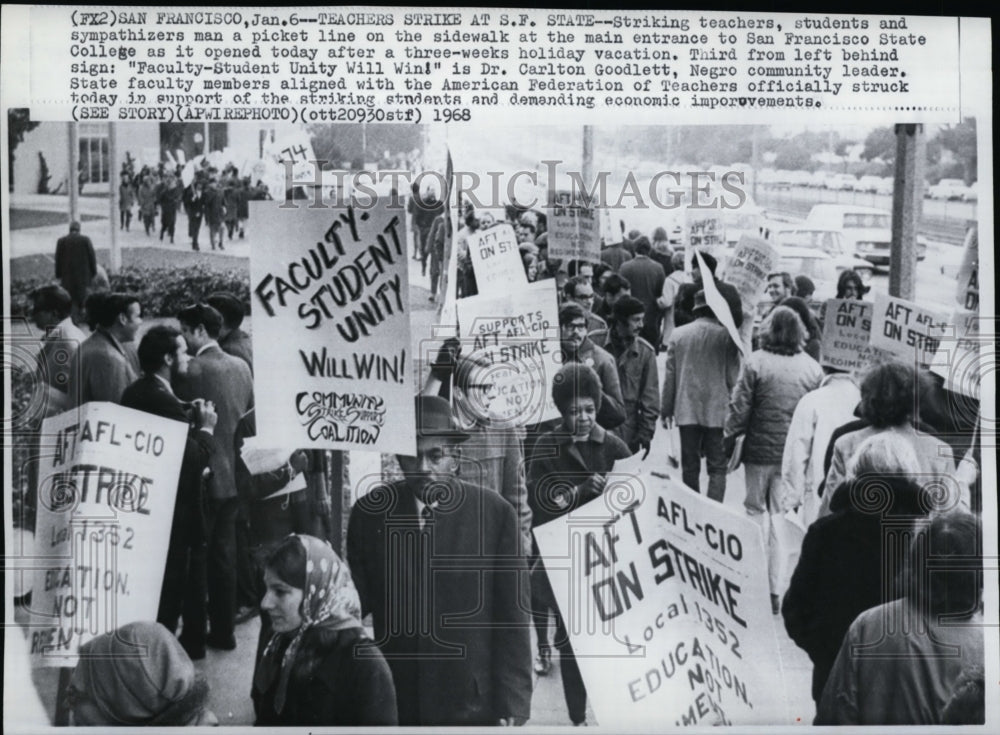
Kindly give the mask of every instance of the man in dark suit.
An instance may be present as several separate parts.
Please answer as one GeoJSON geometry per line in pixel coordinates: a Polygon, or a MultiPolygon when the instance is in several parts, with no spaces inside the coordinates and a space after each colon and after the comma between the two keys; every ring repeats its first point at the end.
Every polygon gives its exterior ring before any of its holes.
{"type": "Polygon", "coordinates": [[[659,334],[661,312],[657,302],[662,294],[663,286],[666,277],[663,267],[650,257],[651,243],[645,236],[640,236],[635,243],[635,257],[623,264],[619,269],[619,274],[628,280],[631,288],[631,296],[641,302],[645,308],[644,325],[640,336],[652,345],[655,344],[659,334]]]}
{"type": "Polygon", "coordinates": [[[223,316],[223,324],[218,341],[219,345],[226,353],[243,359],[251,368],[251,373],[253,368],[252,355],[252,341],[250,336],[240,328],[243,322],[245,313],[244,303],[231,293],[223,292],[212,293],[207,299],[207,303],[218,311],[223,316]]]}
{"type": "Polygon", "coordinates": [[[513,508],[499,494],[477,488],[457,480],[458,444],[469,436],[455,429],[449,403],[434,395],[417,398],[417,457],[398,456],[405,480],[385,483],[357,501],[351,513],[348,534],[348,557],[364,614],[373,613],[375,638],[394,674],[400,725],[475,726],[522,723],[529,717],[532,686],[530,640],[525,558],[520,552],[518,522],[513,508]]]}
{"type": "Polygon", "coordinates": [[[218,414],[214,435],[220,447],[212,462],[213,480],[210,493],[211,521],[209,531],[209,613],[211,629],[207,645],[224,650],[235,649],[234,624],[236,609],[236,524],[239,507],[234,473],[235,461],[234,453],[236,428],[240,419],[253,405],[253,382],[249,367],[244,361],[225,353],[217,342],[223,321],[219,312],[205,303],[184,308],[178,315],[182,333],[192,357],[186,376],[178,376],[174,387],[178,396],[185,400],[200,398],[212,401],[218,414]]]}
{"type": "Polygon", "coordinates": [[[67,401],[71,407],[94,401],[120,402],[123,391],[138,377],[139,369],[138,360],[131,345],[142,322],[141,307],[134,294],[97,292],[91,295],[87,302],[87,308],[91,319],[96,325],[94,332],[82,343],[70,361],[67,401]]]}
{"type": "Polygon", "coordinates": [[[164,325],[156,325],[143,336],[138,352],[143,375],[125,390],[122,397],[123,406],[185,423],[190,427],[182,462],[175,503],[163,583],[156,620],[172,632],[176,631],[179,617],[183,616],[183,630],[179,641],[192,659],[204,658],[207,626],[205,599],[207,594],[205,521],[202,482],[211,458],[219,449],[213,434],[218,417],[211,402],[197,401],[192,405],[183,403],[172,391],[170,379],[186,374],[189,362],[186,342],[177,329],[164,325]]]}
{"type": "Polygon", "coordinates": [[[77,220],[70,224],[69,234],[58,239],[55,257],[55,276],[70,295],[73,301],[73,317],[78,322],[92,282],[97,273],[97,267],[95,251],[90,238],[80,234],[81,226],[77,220]]]}

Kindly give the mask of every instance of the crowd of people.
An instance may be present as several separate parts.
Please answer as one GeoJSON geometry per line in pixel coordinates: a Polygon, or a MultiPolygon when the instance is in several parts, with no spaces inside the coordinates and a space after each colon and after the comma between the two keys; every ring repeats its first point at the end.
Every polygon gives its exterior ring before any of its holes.
{"type": "Polygon", "coordinates": [[[159,215],[159,242],[168,237],[170,245],[174,243],[178,212],[183,210],[188,223],[188,235],[193,250],[199,250],[199,236],[203,222],[208,230],[211,250],[224,250],[225,239],[244,238],[246,223],[249,218],[249,201],[269,198],[268,188],[260,180],[254,185],[250,176],[241,176],[236,166],[230,163],[219,169],[204,159],[194,167],[192,181],[184,185],[183,165],[171,166],[163,161],[155,167],[145,165],[136,173],[134,160],[127,154],[120,173],[118,200],[120,217],[119,228],[129,232],[135,208],[147,237],[157,235],[156,219],[159,215]]]}
{"type": "MultiPolygon", "coordinates": [[[[557,653],[568,715],[574,725],[587,724],[587,691],[531,530],[602,495],[614,461],[651,450],[655,432],[679,430],[681,481],[699,494],[702,458],[708,470],[707,498],[722,503],[736,459],[745,467],[747,515],[762,528],[773,612],[813,661],[818,724],[935,724],[971,716],[954,699],[982,705],[981,575],[971,566],[947,568],[925,585],[929,557],[981,557],[979,450],[971,425],[977,411],[948,411],[957,401],[929,371],[885,359],[860,375],[820,366],[816,359],[823,312],[798,274],[771,273],[762,315],[745,314],[737,291],[716,275],[718,260],[704,251],[700,268],[661,233],[631,233],[601,249],[600,263],[549,259],[544,216],[512,206],[506,216],[515,227],[528,280],[552,279],[559,298],[560,369],[550,390],[560,418],[519,428],[497,424],[490,409],[498,390],[489,364],[446,340],[415,403],[416,456],[397,456],[401,477],[383,481],[350,509],[344,559],[332,545],[338,537],[327,451],[294,450],[279,468],[255,474],[243,459],[242,446],[256,434],[250,339],[240,328],[248,305],[220,292],[175,314],[177,325],[157,324],[139,336],[143,308],[133,294],[91,292],[83,306],[92,331],[85,339],[73,319],[78,297],[67,287],[51,285],[35,291],[33,318],[47,333],[42,357],[61,347],[74,353],[64,365],[44,368],[53,410],[106,400],[189,425],[156,623],[136,623],[85,644],[68,696],[75,724],[207,724],[205,683],[190,666],[208,649],[234,650],[236,625],[259,613],[261,625],[250,697],[258,725],[517,725],[531,716],[532,674],[547,676],[557,653]],[[758,320],[753,351],[744,358],[707,297],[710,278],[738,329],[746,318],[758,320]],[[920,652],[890,665],[854,654],[859,644],[920,652]],[[808,529],[800,549],[788,549],[781,524],[794,511],[808,529]],[[887,626],[902,615],[918,618],[941,636],[921,639],[906,626],[887,626]],[[122,645],[148,645],[150,659],[120,661],[112,653],[122,645]],[[125,687],[130,667],[144,667],[143,688],[125,687]],[[303,490],[280,492],[304,473],[303,490]],[[960,646],[959,658],[938,655],[946,646],[960,646]]],[[[431,199],[412,208],[414,257],[430,268],[434,299],[451,241],[444,205],[431,199]]],[[[183,191],[168,171],[157,187],[187,205],[188,189],[199,190],[213,248],[226,214],[222,184],[207,168],[183,191]]],[[[469,233],[492,225],[491,215],[467,208],[455,237],[458,297],[477,293],[467,242],[469,233]]],[[[867,290],[856,273],[842,274],[837,297],[861,299],[867,290]]],[[[137,176],[140,190],[152,187],[153,173],[137,176]]],[[[236,205],[230,237],[242,226],[236,205]]]]}

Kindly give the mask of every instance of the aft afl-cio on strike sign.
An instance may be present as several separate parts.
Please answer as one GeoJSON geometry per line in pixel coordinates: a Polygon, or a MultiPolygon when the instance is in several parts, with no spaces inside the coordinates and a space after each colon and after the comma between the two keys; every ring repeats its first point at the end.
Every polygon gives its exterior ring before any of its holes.
{"type": "Polygon", "coordinates": [[[251,276],[258,437],[277,445],[415,454],[415,431],[404,212],[381,201],[370,207],[346,207],[281,209],[273,202],[253,203],[250,222],[263,247],[252,251],[251,276]]]}

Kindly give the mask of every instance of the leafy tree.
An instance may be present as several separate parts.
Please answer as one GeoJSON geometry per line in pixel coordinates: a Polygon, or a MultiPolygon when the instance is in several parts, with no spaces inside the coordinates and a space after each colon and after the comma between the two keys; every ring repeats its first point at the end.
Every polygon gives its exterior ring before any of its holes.
{"type": "Polygon", "coordinates": [[[871,161],[875,159],[880,159],[890,166],[894,164],[896,149],[896,136],[893,127],[879,127],[871,131],[865,139],[861,158],[867,161],[871,161]]]}
{"type": "Polygon", "coordinates": [[[800,170],[808,168],[811,160],[811,153],[795,139],[786,141],[779,147],[774,163],[775,168],[781,170],[800,170]]]}
{"type": "Polygon", "coordinates": [[[23,142],[25,134],[38,126],[39,122],[30,120],[30,112],[28,108],[9,108],[8,113],[8,165],[10,188],[13,192],[14,178],[14,163],[15,157],[14,152],[18,144],[23,142]]]}
{"type": "Polygon", "coordinates": [[[939,131],[936,138],[942,149],[950,151],[961,167],[963,180],[968,184],[977,178],[977,154],[976,125],[975,118],[966,118],[962,123],[952,126],[946,126],[939,131]]]}

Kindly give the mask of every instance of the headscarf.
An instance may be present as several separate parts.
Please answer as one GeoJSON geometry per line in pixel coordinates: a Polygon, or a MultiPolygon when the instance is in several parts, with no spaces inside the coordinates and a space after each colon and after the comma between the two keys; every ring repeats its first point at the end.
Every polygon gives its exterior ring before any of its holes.
{"type": "Polygon", "coordinates": [[[294,633],[274,633],[264,650],[255,680],[258,690],[266,692],[278,674],[278,687],[274,702],[276,712],[280,714],[284,708],[288,683],[304,634],[314,626],[333,631],[354,627],[362,627],[359,597],[348,567],[327,542],[305,534],[292,534],[302,544],[306,554],[306,576],[300,615],[303,621],[294,633]],[[281,657],[280,668],[277,661],[282,643],[289,635],[293,636],[281,657]]]}

